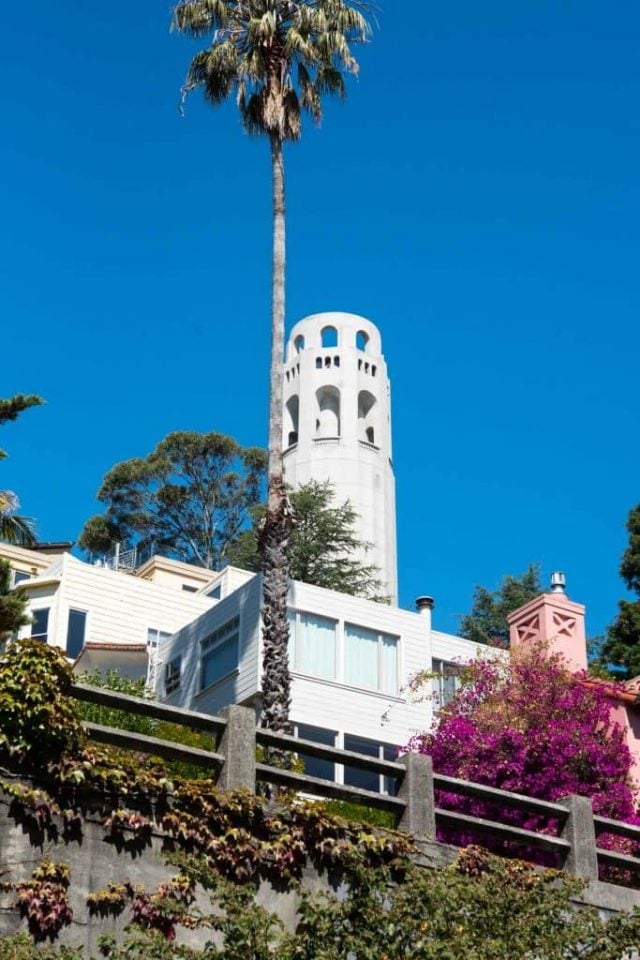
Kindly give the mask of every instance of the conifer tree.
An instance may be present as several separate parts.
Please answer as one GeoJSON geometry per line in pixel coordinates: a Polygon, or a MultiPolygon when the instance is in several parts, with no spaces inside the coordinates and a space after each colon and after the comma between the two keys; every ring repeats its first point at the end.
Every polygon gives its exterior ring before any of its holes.
{"type": "Polygon", "coordinates": [[[490,591],[480,585],[475,587],[472,610],[461,618],[460,629],[461,635],[473,642],[504,648],[509,647],[509,630],[507,622],[507,615],[543,592],[539,565],[531,563],[520,576],[505,576],[498,590],[490,591]]]}
{"type": "Polygon", "coordinates": [[[624,669],[629,677],[640,675],[640,503],[629,512],[626,526],[629,534],[629,542],[621,560],[620,573],[628,589],[636,594],[637,600],[620,600],[617,618],[608,629],[606,638],[601,650],[600,657],[602,662],[613,664],[624,669]]]}

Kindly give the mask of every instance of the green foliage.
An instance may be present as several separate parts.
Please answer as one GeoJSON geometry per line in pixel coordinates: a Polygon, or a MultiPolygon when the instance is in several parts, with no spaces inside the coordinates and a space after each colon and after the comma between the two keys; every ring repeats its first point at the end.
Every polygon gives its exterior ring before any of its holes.
{"type": "Polygon", "coordinates": [[[0,751],[36,769],[56,759],[64,753],[78,751],[85,737],[75,709],[69,695],[72,679],[71,671],[64,655],[58,648],[46,646],[33,639],[23,639],[10,644],[0,665],[0,751]]]}
{"type": "MultiPolygon", "coordinates": [[[[0,540],[13,544],[29,547],[35,545],[35,531],[33,519],[16,514],[20,505],[17,496],[11,490],[0,490],[0,540]]],[[[29,408],[44,403],[39,396],[18,394],[8,399],[0,399],[0,426],[10,421],[15,421],[21,412],[29,408]]],[[[6,457],[6,452],[0,449],[0,460],[6,457]]]]}
{"type": "Polygon", "coordinates": [[[505,576],[499,588],[492,592],[481,586],[476,586],[471,612],[461,618],[460,629],[461,635],[473,642],[504,648],[509,647],[509,631],[506,616],[543,592],[540,575],[540,568],[538,564],[530,564],[520,576],[505,576]]]}
{"type": "Polygon", "coordinates": [[[350,821],[358,821],[365,824],[386,829],[394,829],[397,817],[390,811],[366,806],[361,804],[337,800],[328,800],[317,804],[327,812],[350,821]]]}
{"type": "MultiPolygon", "coordinates": [[[[82,721],[89,722],[151,736],[157,736],[156,730],[157,724],[153,719],[120,710],[83,702],[79,702],[76,708],[82,721]]],[[[131,696],[152,700],[154,694],[147,688],[144,678],[134,679],[121,675],[117,670],[113,669],[105,673],[98,671],[88,674],[84,674],[79,678],[83,684],[105,689],[131,696]]]]}
{"type": "MultiPolygon", "coordinates": [[[[15,421],[20,414],[31,407],[41,405],[44,401],[39,396],[33,395],[29,395],[17,394],[10,398],[6,399],[0,399],[0,427],[10,421],[15,421]]],[[[0,459],[6,458],[6,452],[0,449],[0,459]]]]}
{"type": "Polygon", "coordinates": [[[117,542],[127,546],[137,545],[142,552],[151,550],[211,569],[219,567],[226,555],[230,544],[235,541],[249,520],[249,511],[259,502],[266,461],[265,452],[257,448],[243,448],[232,438],[216,433],[201,434],[189,430],[170,433],[147,457],[132,459],[115,465],[105,476],[97,497],[106,506],[105,514],[89,518],[78,539],[79,546],[88,552],[105,553],[117,542]]]}
{"type": "MultiPolygon", "coordinates": [[[[379,599],[382,588],[377,568],[357,558],[370,549],[370,545],[359,540],[355,531],[357,514],[349,501],[336,506],[334,488],[330,482],[312,481],[289,493],[295,521],[290,540],[288,558],[290,578],[356,596],[379,599]]],[[[244,532],[228,552],[231,563],[245,569],[260,571],[261,563],[258,547],[259,528],[264,512],[262,508],[254,512],[254,524],[252,530],[244,532]]]]}
{"type": "Polygon", "coordinates": [[[602,662],[616,665],[626,670],[626,675],[632,677],[640,675],[640,503],[630,511],[626,526],[629,536],[629,540],[621,561],[620,573],[628,589],[638,596],[636,601],[620,600],[617,618],[608,629],[605,641],[601,653],[602,662]]]}
{"type": "Polygon", "coordinates": [[[295,3],[283,0],[179,0],[174,9],[173,28],[187,36],[210,39],[208,45],[193,57],[183,89],[184,96],[199,88],[207,101],[215,107],[233,95],[238,106],[244,127],[250,134],[265,134],[279,141],[296,140],[301,136],[301,114],[306,110],[317,124],[322,118],[322,96],[329,94],[345,96],[344,73],[357,74],[358,66],[349,45],[366,41],[371,31],[364,14],[369,5],[361,0],[312,0],[295,3]]]}
{"type": "MultiPolygon", "coordinates": [[[[640,912],[624,913],[604,920],[594,908],[573,906],[572,897],[579,897],[584,883],[555,871],[537,871],[522,862],[500,860],[473,846],[462,852],[453,866],[442,870],[421,869],[406,863],[401,871],[387,867],[351,869],[339,897],[301,889],[297,927],[287,933],[276,916],[257,903],[252,888],[224,882],[214,872],[194,866],[151,895],[138,890],[139,902],[149,909],[142,922],[129,926],[121,943],[112,935],[100,938],[101,953],[109,960],[351,960],[513,960],[520,957],[547,960],[614,960],[633,955],[640,938],[640,912]],[[175,926],[210,929],[212,937],[202,951],[171,940],[175,926]],[[196,879],[210,892],[213,911],[202,916],[190,913],[190,892],[196,879]]],[[[35,948],[20,934],[0,940],[0,960],[79,960],[79,954],[63,949],[35,948]]]]}
{"type": "Polygon", "coordinates": [[[0,559],[0,643],[8,638],[17,631],[20,627],[29,623],[30,619],[27,609],[28,605],[27,599],[23,591],[11,589],[11,582],[12,578],[11,567],[7,561],[0,559]]]}

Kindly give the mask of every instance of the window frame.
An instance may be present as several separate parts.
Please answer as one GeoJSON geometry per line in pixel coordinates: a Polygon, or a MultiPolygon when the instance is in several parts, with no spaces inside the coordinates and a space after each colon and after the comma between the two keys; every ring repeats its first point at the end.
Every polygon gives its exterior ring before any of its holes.
{"type": "Polygon", "coordinates": [[[449,661],[439,657],[432,657],[431,664],[431,698],[434,711],[436,714],[452,700],[459,686],[459,665],[453,661],[449,661]],[[453,690],[448,696],[445,692],[444,681],[450,678],[453,678],[453,690]],[[435,688],[436,684],[438,688],[437,694],[435,688]]]}
{"type": "Polygon", "coordinates": [[[182,685],[182,655],[178,654],[165,662],[164,669],[164,685],[165,695],[169,696],[180,690],[182,685]]]}
{"type": "Polygon", "coordinates": [[[241,616],[238,612],[214,630],[199,642],[199,681],[197,695],[201,694],[238,673],[240,669],[240,648],[241,626],[241,616]],[[234,637],[235,635],[235,658],[236,664],[233,668],[205,685],[205,657],[220,647],[234,637]],[[217,635],[229,628],[232,624],[236,624],[234,630],[227,636],[222,636],[216,639],[217,635]]]}
{"type": "Polygon", "coordinates": [[[44,607],[32,608],[29,612],[34,619],[37,614],[46,613],[45,631],[44,633],[34,634],[32,628],[36,625],[33,623],[29,625],[30,632],[29,636],[33,639],[35,639],[48,645],[48,640],[50,625],[51,607],[44,607]]]}
{"type": "Polygon", "coordinates": [[[89,610],[81,608],[69,606],[67,610],[67,626],[65,640],[65,653],[69,659],[77,659],[77,658],[83,650],[87,640],[88,630],[89,610]],[[84,618],[82,637],[82,644],[78,653],[73,656],[69,653],[69,632],[72,613],[78,614],[82,614],[84,618]]]}
{"type": "Polygon", "coordinates": [[[287,607],[287,614],[289,625],[289,647],[288,652],[291,672],[303,677],[321,682],[340,683],[341,669],[341,654],[340,631],[341,620],[333,617],[329,617],[303,609],[287,607]],[[298,631],[301,617],[310,617],[332,623],[334,627],[334,640],[333,677],[325,677],[310,673],[300,668],[297,662],[299,640],[298,639],[298,631]],[[291,614],[295,619],[295,630],[291,632],[291,614]]]}
{"type": "Polygon", "coordinates": [[[345,685],[359,689],[373,692],[384,696],[398,698],[400,689],[400,683],[401,665],[400,661],[401,635],[397,634],[391,634],[381,630],[352,622],[345,619],[343,623],[343,681],[345,685]],[[347,679],[346,669],[347,659],[348,631],[349,627],[362,630],[375,635],[377,639],[377,656],[376,660],[377,676],[377,683],[375,687],[367,686],[352,680],[347,679]],[[393,690],[386,688],[384,683],[385,675],[383,651],[383,638],[394,640],[395,652],[395,682],[393,690]]]}

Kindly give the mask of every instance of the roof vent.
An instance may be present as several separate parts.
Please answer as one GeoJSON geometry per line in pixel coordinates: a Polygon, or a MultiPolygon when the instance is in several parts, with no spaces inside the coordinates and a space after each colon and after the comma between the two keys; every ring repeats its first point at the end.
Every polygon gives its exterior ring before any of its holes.
{"type": "Polygon", "coordinates": [[[564,572],[560,571],[556,571],[551,574],[550,583],[550,593],[565,594],[566,580],[564,572]]]}

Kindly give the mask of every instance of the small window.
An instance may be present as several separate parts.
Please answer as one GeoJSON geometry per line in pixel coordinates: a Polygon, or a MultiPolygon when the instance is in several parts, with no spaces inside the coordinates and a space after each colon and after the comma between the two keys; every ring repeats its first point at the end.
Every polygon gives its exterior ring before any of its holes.
{"type": "Polygon", "coordinates": [[[44,643],[47,643],[48,637],[48,630],[49,608],[43,608],[32,611],[33,622],[31,628],[31,637],[44,643]]]}
{"type": "Polygon", "coordinates": [[[169,639],[173,635],[169,632],[166,632],[156,628],[147,628],[147,646],[154,649],[157,649],[161,643],[169,639]]]}
{"type": "MultiPolygon", "coordinates": [[[[298,756],[304,765],[304,772],[310,776],[335,782],[335,765],[332,761],[314,757],[301,752],[298,756]]],[[[296,724],[294,732],[298,738],[328,746],[335,746],[337,733],[335,731],[305,724],[296,724]]]]}
{"type": "Polygon", "coordinates": [[[294,342],[294,346],[297,353],[300,353],[305,347],[305,339],[303,335],[299,335],[294,342]]]}
{"type": "Polygon", "coordinates": [[[363,362],[362,359],[358,359],[358,369],[359,371],[362,370],[362,366],[363,362]]]}
{"type": "Polygon", "coordinates": [[[434,708],[437,710],[449,703],[454,697],[459,684],[457,664],[434,658],[432,661],[432,695],[434,708]]]}
{"type": "Polygon", "coordinates": [[[165,693],[168,695],[180,689],[181,683],[181,657],[178,656],[165,664],[165,693]]]}
{"type": "Polygon", "coordinates": [[[327,326],[321,330],[321,342],[323,348],[333,348],[338,346],[338,332],[336,328],[332,326],[327,326]]]}
{"type": "Polygon", "coordinates": [[[365,433],[367,442],[373,445],[375,443],[374,436],[375,438],[374,428],[372,427],[367,427],[365,433]]]}
{"type": "Polygon", "coordinates": [[[202,649],[200,688],[202,690],[232,673],[239,667],[239,618],[235,617],[201,642],[201,651],[202,649]]]}
{"type": "Polygon", "coordinates": [[[217,600],[221,599],[222,585],[218,582],[212,589],[207,592],[207,596],[213,599],[217,599],[217,600]]]}
{"type": "Polygon", "coordinates": [[[331,359],[330,357],[326,357],[324,361],[325,368],[330,368],[331,366],[331,359]]]}
{"type": "Polygon", "coordinates": [[[85,611],[74,609],[69,609],[66,644],[66,651],[68,657],[75,660],[81,652],[84,645],[87,613],[85,611]]]}
{"type": "Polygon", "coordinates": [[[356,335],[356,348],[361,351],[366,352],[368,347],[369,337],[367,333],[363,331],[359,331],[356,335]]]}
{"type": "Polygon", "coordinates": [[[375,377],[376,376],[377,368],[375,365],[372,365],[371,368],[371,373],[372,377],[375,377]]]}
{"type": "Polygon", "coordinates": [[[16,587],[21,583],[27,580],[31,579],[31,574],[24,571],[15,570],[13,576],[13,586],[16,587]]]}
{"type": "Polygon", "coordinates": [[[322,359],[321,357],[317,357],[315,363],[317,369],[322,369],[322,359]]]}
{"type": "Polygon", "coordinates": [[[182,590],[186,592],[195,593],[197,593],[199,588],[191,585],[185,584],[182,585],[182,590]]]}
{"type": "Polygon", "coordinates": [[[340,357],[338,356],[334,356],[334,358],[333,363],[335,367],[340,367],[340,357]]]}

